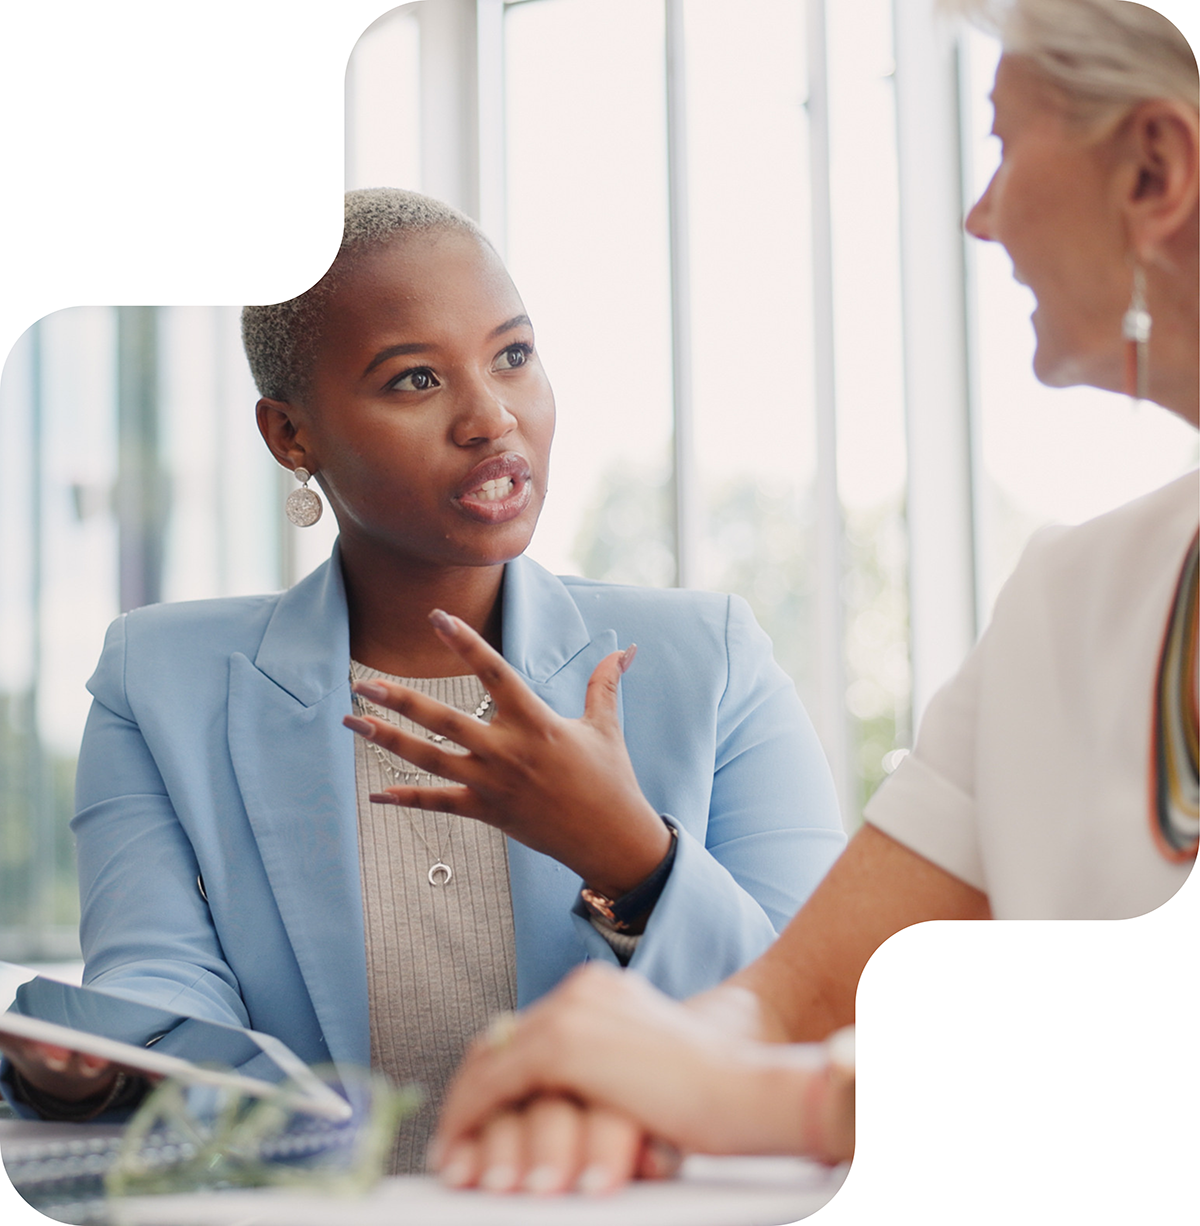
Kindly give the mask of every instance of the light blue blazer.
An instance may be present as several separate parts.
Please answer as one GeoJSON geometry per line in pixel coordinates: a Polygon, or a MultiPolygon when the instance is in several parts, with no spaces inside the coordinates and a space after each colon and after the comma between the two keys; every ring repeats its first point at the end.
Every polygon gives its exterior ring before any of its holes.
{"type": "MultiPolygon", "coordinates": [[[[348,607],[336,555],[283,595],[151,606],[115,621],[89,688],[95,699],[84,736],[77,776],[77,838],[87,982],[184,1012],[275,1034],[306,1061],[369,1064],[369,1033],[352,736],[340,723],[350,709],[348,607]]],[[[564,716],[580,715],[590,671],[619,644],[639,643],[637,662],[621,682],[624,733],[641,788],[680,831],[676,863],[630,966],[676,998],[710,987],[760,953],[810,892],[845,844],[831,779],[815,735],[789,680],[772,660],[769,641],[738,598],[696,592],[648,590],[556,577],[522,557],[506,567],[502,613],[504,655],[542,699],[564,716]]],[[[549,990],[578,962],[616,957],[601,936],[572,909],[581,880],[557,861],[508,841],[519,997],[522,1006],[549,990]]]]}

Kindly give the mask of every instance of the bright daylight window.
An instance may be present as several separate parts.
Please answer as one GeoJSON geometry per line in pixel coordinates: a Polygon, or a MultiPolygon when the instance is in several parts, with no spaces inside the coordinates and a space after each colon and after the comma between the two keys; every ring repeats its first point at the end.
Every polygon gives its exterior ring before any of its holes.
{"type": "MultiPolygon", "coordinates": [[[[814,373],[805,7],[790,0],[744,0],[734,21],[722,0],[688,0],[683,5],[691,375],[698,552],[694,584],[747,598],[823,734],[843,722],[849,743],[843,789],[852,814],[882,777],[884,758],[907,734],[909,696],[903,518],[905,475],[889,8],[872,0],[834,6],[829,42],[834,149],[861,151],[831,165],[839,491],[844,520],[842,593],[845,706],[826,711],[818,678],[822,654],[817,557],[822,526],[816,503],[817,437],[814,373]]],[[[671,323],[664,6],[632,0],[538,0],[510,8],[506,22],[508,251],[510,268],[533,316],[561,410],[551,495],[531,552],[551,568],[632,583],[671,583],[678,565],[672,512],[671,323]]]]}

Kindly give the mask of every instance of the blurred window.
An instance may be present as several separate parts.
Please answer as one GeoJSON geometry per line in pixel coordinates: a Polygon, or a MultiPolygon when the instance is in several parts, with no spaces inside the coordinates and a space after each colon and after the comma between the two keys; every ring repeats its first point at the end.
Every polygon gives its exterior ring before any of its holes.
{"type": "Polygon", "coordinates": [[[679,575],[680,537],[693,530],[699,544],[692,583],[741,595],[750,603],[826,739],[851,823],[884,774],[884,757],[908,738],[905,457],[890,16],[887,0],[849,0],[832,6],[828,33],[834,337],[840,523],[823,518],[817,504],[817,431],[813,360],[814,303],[805,7],[790,0],[743,0],[734,12],[724,0],[684,0],[677,27],[663,20],[668,6],[636,0],[529,0],[509,7],[506,24],[507,254],[514,280],[529,306],[560,407],[551,492],[531,553],[552,569],[622,582],[668,585],[679,575]],[[672,448],[672,338],[667,55],[685,65],[681,121],[684,137],[690,449],[680,457],[672,448]],[[818,575],[819,534],[839,533],[840,591],[823,591],[818,575]],[[835,710],[818,679],[830,647],[844,659],[835,710]],[[696,490],[693,525],[676,523],[671,495],[681,478],[696,490]],[[842,623],[832,644],[821,641],[819,602],[832,602],[842,623]]]}
{"type": "Polygon", "coordinates": [[[284,522],[280,507],[293,480],[274,463],[258,435],[253,410],[257,397],[241,350],[238,307],[81,307],[55,312],[32,327],[9,354],[0,379],[0,452],[6,459],[6,479],[0,483],[0,880],[0,958],[25,962],[70,959],[78,954],[78,898],[71,834],[75,759],[91,699],[84,686],[98,659],[108,624],[122,611],[148,603],[278,590],[327,556],[334,533],[324,521],[305,536],[284,522]]]}

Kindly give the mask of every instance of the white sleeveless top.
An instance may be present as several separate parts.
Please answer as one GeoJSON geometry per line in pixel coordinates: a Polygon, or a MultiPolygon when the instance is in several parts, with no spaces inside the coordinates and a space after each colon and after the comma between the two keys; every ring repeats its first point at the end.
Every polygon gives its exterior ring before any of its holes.
{"type": "Polygon", "coordinates": [[[1197,531],[1200,488],[1195,471],[1149,495],[1078,527],[1046,530],[1033,539],[997,601],[994,619],[958,674],[935,695],[922,722],[915,748],[865,807],[865,819],[914,851],[989,895],[995,918],[1126,918],[1154,909],[1174,894],[1190,872],[1193,862],[1168,858],[1158,849],[1152,800],[1152,729],[1160,656],[1185,556],[1197,531]]]}

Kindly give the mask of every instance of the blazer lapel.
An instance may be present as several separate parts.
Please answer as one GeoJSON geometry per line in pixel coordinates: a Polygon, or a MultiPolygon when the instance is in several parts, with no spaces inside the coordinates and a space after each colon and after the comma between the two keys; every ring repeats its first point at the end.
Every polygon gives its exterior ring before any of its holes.
{"type": "MultiPolygon", "coordinates": [[[[618,646],[615,631],[606,629],[593,638],[570,592],[558,578],[523,556],[507,564],[503,600],[503,654],[548,706],[564,717],[577,718],[583,713],[587,682],[596,665],[618,646]]],[[[509,838],[508,850],[516,948],[518,1005],[523,1006],[545,993],[587,955],[569,915],[582,881],[577,875],[555,860],[509,838]]],[[[618,716],[624,719],[618,695],[618,716]]]]}
{"type": "Polygon", "coordinates": [[[229,734],[231,756],[245,806],[285,927],[333,1060],[369,1064],[367,992],[356,813],[353,744],[340,719],[350,710],[348,620],[337,551],[327,563],[281,597],[254,661],[234,654],[230,667],[229,734]]]}
{"type": "MultiPolygon", "coordinates": [[[[369,1062],[369,1027],[352,739],[340,721],[350,709],[348,617],[337,551],[329,562],[282,596],[253,662],[239,653],[230,660],[229,747],[245,807],[285,926],[332,1058],[366,1066],[369,1062]]],[[[505,657],[553,710],[572,719],[582,714],[587,682],[597,663],[618,646],[614,630],[606,630],[592,637],[569,590],[554,576],[523,556],[507,565],[504,584],[503,647],[505,657]]],[[[587,954],[569,918],[581,879],[559,862],[508,839],[517,962],[518,1002],[523,1005],[545,993],[587,954]]]]}

